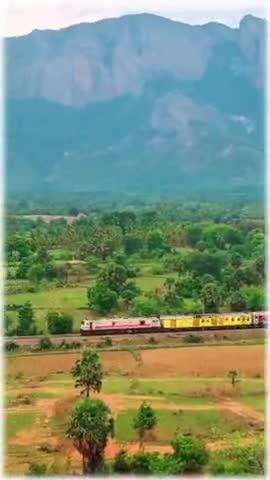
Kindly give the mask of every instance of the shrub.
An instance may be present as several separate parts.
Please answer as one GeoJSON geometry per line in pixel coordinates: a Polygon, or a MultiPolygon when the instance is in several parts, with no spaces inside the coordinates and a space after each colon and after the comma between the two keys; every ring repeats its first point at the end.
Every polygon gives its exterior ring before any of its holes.
{"type": "Polygon", "coordinates": [[[44,337],[40,339],[37,346],[36,345],[35,350],[40,351],[50,350],[54,348],[54,344],[52,342],[49,337],[44,337]]]}
{"type": "Polygon", "coordinates": [[[29,465],[29,469],[27,473],[29,475],[37,476],[41,475],[45,475],[47,470],[47,465],[44,463],[38,462],[34,462],[29,465]]]}
{"type": "Polygon", "coordinates": [[[164,268],[160,265],[156,264],[158,265],[154,265],[151,269],[151,274],[154,275],[162,275],[164,272],[164,268]]]}
{"type": "Polygon", "coordinates": [[[217,474],[228,475],[264,475],[264,444],[263,439],[259,439],[255,444],[242,446],[235,445],[235,447],[220,452],[213,456],[211,463],[210,461],[209,469],[210,473],[217,475],[217,474]]]}
{"type": "Polygon", "coordinates": [[[97,347],[99,348],[103,348],[110,347],[113,345],[112,339],[109,337],[105,337],[103,338],[97,343],[97,347]]]}
{"type": "Polygon", "coordinates": [[[185,335],[183,339],[185,343],[204,343],[205,340],[204,339],[202,336],[191,334],[187,335],[185,335]]]}
{"type": "Polygon", "coordinates": [[[81,343],[77,341],[68,342],[67,343],[65,339],[63,340],[62,340],[58,347],[58,348],[63,349],[79,349],[81,347],[81,343]]]}
{"type": "Polygon", "coordinates": [[[14,352],[18,350],[19,349],[19,345],[14,341],[10,341],[5,343],[5,350],[8,352],[14,352]]]}
{"type": "Polygon", "coordinates": [[[155,337],[151,336],[150,336],[147,342],[149,344],[150,344],[154,345],[158,343],[157,339],[155,337]]]}
{"type": "Polygon", "coordinates": [[[73,327],[73,320],[72,316],[65,314],[60,314],[56,312],[49,312],[47,315],[47,321],[48,329],[51,334],[61,334],[72,333],[73,327]]]}
{"type": "Polygon", "coordinates": [[[121,449],[117,454],[114,459],[112,466],[113,470],[113,472],[118,473],[127,473],[131,472],[131,459],[127,453],[124,449],[121,449]]]}
{"type": "Polygon", "coordinates": [[[209,454],[204,445],[200,440],[186,437],[184,436],[179,436],[171,442],[174,451],[173,455],[174,459],[178,462],[180,468],[181,464],[182,473],[201,473],[202,469],[208,462],[209,458],[209,454]]]}
{"type": "Polygon", "coordinates": [[[132,456],[131,459],[130,463],[131,471],[131,472],[137,474],[150,474],[151,472],[151,458],[150,454],[143,451],[141,451],[132,456]]]}

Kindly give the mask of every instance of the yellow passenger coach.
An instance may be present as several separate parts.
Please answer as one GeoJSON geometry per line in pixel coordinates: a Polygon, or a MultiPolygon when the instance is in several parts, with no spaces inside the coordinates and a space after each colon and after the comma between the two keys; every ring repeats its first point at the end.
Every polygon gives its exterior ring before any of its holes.
{"type": "Polygon", "coordinates": [[[176,316],[172,315],[162,316],[160,318],[163,324],[163,328],[171,330],[180,330],[201,329],[207,329],[230,328],[239,328],[243,327],[247,328],[252,326],[252,314],[248,313],[243,313],[239,313],[221,314],[207,314],[185,315],[176,316]]]}

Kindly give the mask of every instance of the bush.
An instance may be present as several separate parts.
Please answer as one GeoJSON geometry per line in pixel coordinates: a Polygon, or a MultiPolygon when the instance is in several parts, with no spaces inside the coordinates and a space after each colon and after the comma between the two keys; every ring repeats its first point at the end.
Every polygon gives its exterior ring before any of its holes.
{"type": "Polygon", "coordinates": [[[117,454],[114,459],[112,466],[113,470],[113,472],[118,473],[122,473],[122,474],[131,472],[131,459],[127,453],[124,449],[121,449],[117,454]]]}
{"type": "Polygon", "coordinates": [[[73,327],[73,320],[72,316],[65,314],[60,314],[56,312],[49,312],[47,315],[47,321],[48,329],[51,334],[61,334],[72,333],[73,327]]]}
{"type": "Polygon", "coordinates": [[[137,474],[150,474],[151,472],[151,456],[150,454],[143,451],[141,451],[132,456],[130,460],[130,464],[131,472],[137,474]]]}
{"type": "Polygon", "coordinates": [[[154,265],[151,269],[151,274],[154,275],[162,275],[164,272],[164,268],[160,265],[156,264],[158,265],[154,265]]]}
{"type": "Polygon", "coordinates": [[[158,344],[158,342],[156,338],[152,336],[150,336],[147,342],[149,344],[154,345],[158,344]]]}
{"type": "Polygon", "coordinates": [[[204,339],[202,336],[191,334],[187,335],[185,335],[183,339],[185,343],[204,343],[205,340],[204,339]]]}
{"type": "Polygon", "coordinates": [[[60,349],[68,350],[69,349],[79,349],[81,347],[81,343],[77,341],[68,342],[67,343],[65,339],[63,340],[62,340],[58,347],[60,349]]]}
{"type": "Polygon", "coordinates": [[[251,445],[241,446],[235,445],[235,447],[220,452],[213,456],[212,460],[210,463],[209,469],[210,473],[217,475],[217,474],[224,475],[254,475],[258,476],[264,475],[264,457],[265,455],[263,439],[259,439],[257,442],[251,445]]]}
{"type": "Polygon", "coordinates": [[[99,348],[103,348],[110,347],[113,345],[112,339],[109,337],[105,337],[103,338],[97,343],[97,347],[99,348]]]}
{"type": "Polygon", "coordinates": [[[173,457],[178,463],[180,469],[181,467],[181,472],[178,473],[200,473],[202,469],[208,462],[209,458],[209,454],[204,445],[200,440],[186,437],[184,436],[179,436],[171,442],[172,446],[174,450],[173,457]]]}
{"type": "Polygon", "coordinates": [[[6,352],[14,352],[18,350],[19,349],[19,345],[14,341],[10,341],[5,343],[5,348],[6,352]]]}
{"type": "Polygon", "coordinates": [[[50,339],[49,337],[44,337],[40,339],[38,344],[34,349],[34,350],[41,351],[50,350],[54,349],[54,345],[50,339]]]}
{"type": "Polygon", "coordinates": [[[45,475],[47,470],[47,465],[44,463],[38,462],[34,462],[29,465],[29,469],[27,473],[29,475],[37,476],[44,475],[45,475]]]}

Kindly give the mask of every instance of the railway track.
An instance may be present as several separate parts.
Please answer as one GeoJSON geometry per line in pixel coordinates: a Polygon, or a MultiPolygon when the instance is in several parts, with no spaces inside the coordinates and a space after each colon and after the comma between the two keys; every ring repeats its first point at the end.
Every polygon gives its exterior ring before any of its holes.
{"type": "MultiPolygon", "coordinates": [[[[261,328],[250,328],[248,329],[227,329],[205,330],[203,331],[195,330],[176,332],[158,332],[154,333],[150,332],[144,333],[137,333],[129,334],[131,333],[114,334],[112,335],[108,334],[93,336],[83,336],[79,333],[60,335],[50,335],[51,340],[55,343],[60,343],[65,340],[66,342],[79,341],[82,343],[96,343],[103,338],[110,337],[115,341],[120,341],[126,338],[130,340],[131,338],[136,339],[140,338],[143,339],[148,339],[152,337],[156,339],[168,338],[175,339],[192,333],[197,336],[224,336],[230,334],[235,334],[240,337],[246,332],[260,332],[265,333],[265,329],[261,328]]],[[[20,336],[4,337],[4,343],[11,341],[15,342],[21,346],[33,346],[37,344],[44,335],[38,335],[34,336],[20,336]]]]}

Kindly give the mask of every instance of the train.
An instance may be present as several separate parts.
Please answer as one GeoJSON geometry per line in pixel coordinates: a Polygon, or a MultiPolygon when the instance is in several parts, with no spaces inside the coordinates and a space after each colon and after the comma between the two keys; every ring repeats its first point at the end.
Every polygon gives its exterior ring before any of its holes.
{"type": "Polygon", "coordinates": [[[238,313],[206,314],[180,315],[170,315],[151,317],[117,318],[93,320],[84,319],[81,325],[80,332],[83,336],[91,335],[121,334],[146,333],[155,333],[183,331],[196,331],[224,329],[259,328],[266,328],[268,321],[268,316],[267,312],[236,312],[238,313]]]}

